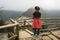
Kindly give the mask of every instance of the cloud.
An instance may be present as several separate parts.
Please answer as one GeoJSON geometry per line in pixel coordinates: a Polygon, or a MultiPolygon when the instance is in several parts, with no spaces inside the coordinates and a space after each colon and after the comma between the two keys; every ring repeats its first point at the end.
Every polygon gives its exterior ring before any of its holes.
{"type": "Polygon", "coordinates": [[[60,9],[60,5],[58,4],[60,4],[60,0],[42,0],[41,2],[41,6],[45,9],[51,9],[49,10],[53,9],[58,10],[60,9]]]}
{"type": "Polygon", "coordinates": [[[31,7],[33,7],[37,5],[43,8],[44,9],[49,9],[47,10],[56,9],[60,9],[60,5],[58,4],[60,4],[60,0],[0,0],[0,6],[3,6],[5,8],[3,9],[10,10],[23,10],[24,11],[30,8],[31,7]]]}

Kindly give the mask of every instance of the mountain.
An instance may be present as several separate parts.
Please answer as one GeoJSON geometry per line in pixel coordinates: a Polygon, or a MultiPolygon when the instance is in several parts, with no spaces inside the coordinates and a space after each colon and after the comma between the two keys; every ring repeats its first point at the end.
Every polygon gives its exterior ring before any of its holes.
{"type": "MultiPolygon", "coordinates": [[[[31,17],[33,13],[35,10],[33,8],[29,8],[27,11],[22,14],[22,16],[26,16],[31,17]]],[[[42,15],[42,17],[48,17],[47,16],[46,11],[47,10],[43,10],[42,7],[40,11],[42,15]],[[46,16],[45,16],[45,15],[46,15],[46,16]]]]}
{"type": "Polygon", "coordinates": [[[33,10],[35,9],[31,8],[29,9],[21,15],[23,16],[27,16],[31,17],[33,12],[35,11],[33,10]]]}
{"type": "MultiPolygon", "coordinates": [[[[60,16],[60,10],[43,10],[42,7],[40,11],[42,15],[42,18],[59,18],[60,16]]],[[[24,16],[31,17],[34,11],[34,9],[33,8],[29,8],[27,11],[22,14],[22,16],[24,16]]]]}
{"type": "Polygon", "coordinates": [[[6,10],[2,10],[1,9],[0,14],[1,17],[6,19],[7,18],[13,18],[21,16],[22,13],[24,13],[20,11],[16,11],[6,10]]]}
{"type": "Polygon", "coordinates": [[[60,18],[60,10],[49,10],[51,11],[47,11],[48,15],[48,17],[53,18],[60,18]]]}

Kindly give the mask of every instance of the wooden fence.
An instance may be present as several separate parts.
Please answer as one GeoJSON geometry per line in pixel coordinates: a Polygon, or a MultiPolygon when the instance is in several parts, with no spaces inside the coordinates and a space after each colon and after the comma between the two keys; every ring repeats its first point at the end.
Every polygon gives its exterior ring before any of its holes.
{"type": "MultiPolygon", "coordinates": [[[[7,29],[10,30],[10,32],[5,32],[8,33],[8,40],[19,40],[19,29],[18,28],[20,27],[18,26],[19,24],[17,22],[10,20],[15,23],[9,24],[7,25],[0,26],[0,30],[7,29]],[[11,30],[10,29],[11,29],[11,30]]],[[[3,32],[4,33],[4,32],[3,32]]]]}
{"type": "MultiPolygon", "coordinates": [[[[21,23],[22,23],[20,20],[20,22],[14,21],[14,20],[10,18],[10,21],[13,23],[11,24],[0,26],[0,29],[4,29],[7,28],[9,30],[8,28],[11,28],[12,31],[6,33],[8,33],[8,40],[19,40],[19,27],[22,26],[26,26],[26,23],[28,23],[28,25],[32,25],[29,23],[33,21],[32,20],[28,21],[26,21],[30,19],[25,19],[24,22],[23,20],[23,25],[18,24],[21,23]]],[[[60,27],[56,27],[58,28],[45,29],[41,29],[41,31],[49,31],[53,30],[60,29],[60,27]]],[[[49,23],[47,24],[42,24],[45,25],[60,25],[60,23],[49,23]]],[[[44,19],[40,19],[43,20],[60,20],[59,18],[55,19],[57,18],[53,19],[48,18],[44,19]]],[[[29,30],[24,30],[29,33],[30,33],[29,30]]],[[[24,29],[23,27],[22,29],[24,29]]]]}

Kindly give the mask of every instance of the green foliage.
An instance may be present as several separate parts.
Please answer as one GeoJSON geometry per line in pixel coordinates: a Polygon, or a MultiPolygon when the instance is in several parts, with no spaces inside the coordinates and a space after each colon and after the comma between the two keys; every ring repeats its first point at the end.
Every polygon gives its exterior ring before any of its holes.
{"type": "Polygon", "coordinates": [[[0,26],[4,25],[4,22],[1,18],[0,21],[0,26]]]}

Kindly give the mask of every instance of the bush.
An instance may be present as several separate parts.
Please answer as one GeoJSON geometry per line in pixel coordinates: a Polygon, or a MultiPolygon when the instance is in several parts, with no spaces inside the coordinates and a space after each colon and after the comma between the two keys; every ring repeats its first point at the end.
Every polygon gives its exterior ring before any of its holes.
{"type": "Polygon", "coordinates": [[[4,25],[4,22],[1,18],[0,21],[0,26],[4,25]]]}

